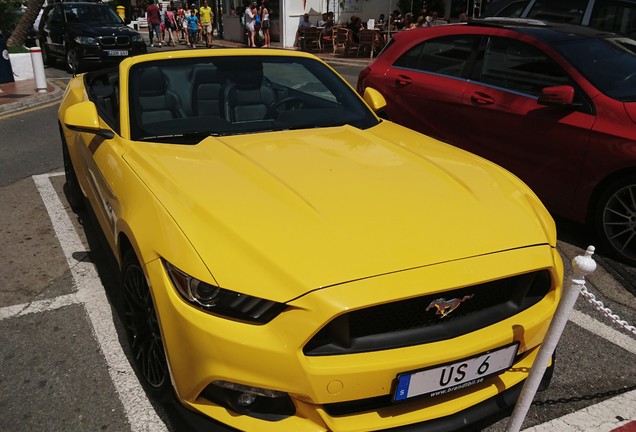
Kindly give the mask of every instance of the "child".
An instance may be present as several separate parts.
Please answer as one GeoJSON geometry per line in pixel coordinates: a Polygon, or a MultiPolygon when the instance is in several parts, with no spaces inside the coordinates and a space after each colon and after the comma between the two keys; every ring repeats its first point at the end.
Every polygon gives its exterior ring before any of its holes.
{"type": "Polygon", "coordinates": [[[194,6],[191,7],[191,12],[189,17],[187,17],[188,21],[189,41],[191,44],[192,48],[196,48],[197,34],[199,26],[199,21],[196,15],[194,6]]]}

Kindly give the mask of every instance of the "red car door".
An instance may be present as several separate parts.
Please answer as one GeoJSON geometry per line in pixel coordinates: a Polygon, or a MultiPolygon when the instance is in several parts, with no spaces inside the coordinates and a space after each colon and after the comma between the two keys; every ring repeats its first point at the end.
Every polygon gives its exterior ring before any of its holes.
{"type": "Polygon", "coordinates": [[[453,142],[457,137],[456,133],[461,123],[460,119],[462,96],[467,80],[461,77],[479,37],[472,35],[453,35],[424,41],[406,50],[389,68],[384,77],[384,94],[387,100],[387,113],[393,121],[447,142],[453,142]]]}
{"type": "Polygon", "coordinates": [[[574,84],[564,71],[542,51],[532,45],[509,38],[491,37],[485,47],[483,57],[476,63],[478,68],[472,75],[475,79],[466,85],[462,99],[464,123],[461,128],[465,133],[464,139],[456,141],[459,145],[504,167],[518,176],[534,190],[550,209],[558,213],[571,206],[589,142],[590,132],[595,119],[590,102],[578,90],[575,100],[577,106],[556,107],[539,104],[537,98],[542,88],[553,86],[574,84]]]}

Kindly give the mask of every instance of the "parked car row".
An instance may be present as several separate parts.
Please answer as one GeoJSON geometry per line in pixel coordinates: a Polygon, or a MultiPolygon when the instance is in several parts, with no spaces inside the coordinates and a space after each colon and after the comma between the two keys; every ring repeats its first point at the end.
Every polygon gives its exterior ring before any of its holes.
{"type": "Polygon", "coordinates": [[[505,17],[528,18],[587,26],[601,30],[623,34],[632,37],[636,34],[636,1],[631,0],[504,0],[496,0],[491,2],[482,15],[483,18],[490,17],[505,17]]]}
{"type": "Polygon", "coordinates": [[[408,31],[397,34],[375,61],[360,73],[357,89],[361,95],[368,87],[380,91],[387,100],[386,112],[391,120],[480,155],[512,171],[533,189],[552,212],[594,228],[603,250],[635,266],[636,259],[636,41],[627,37],[580,26],[502,19],[408,31]]]}

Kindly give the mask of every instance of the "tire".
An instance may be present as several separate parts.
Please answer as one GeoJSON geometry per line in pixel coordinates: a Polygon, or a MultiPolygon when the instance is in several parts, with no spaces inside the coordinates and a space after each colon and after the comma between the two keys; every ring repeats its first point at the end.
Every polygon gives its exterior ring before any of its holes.
{"type": "Polygon", "coordinates": [[[74,74],[78,74],[82,72],[84,68],[83,65],[79,59],[76,49],[72,48],[67,48],[66,55],[66,60],[68,71],[74,74]]]}
{"type": "Polygon", "coordinates": [[[40,41],[39,45],[40,45],[43,62],[46,66],[54,66],[55,62],[55,59],[50,56],[46,47],[46,44],[42,41],[40,41]]]}
{"type": "Polygon", "coordinates": [[[155,308],[146,278],[132,248],[125,253],[122,262],[121,284],[123,291],[126,332],[136,367],[145,387],[157,398],[161,401],[167,401],[171,395],[171,381],[155,308]]]}
{"type": "Polygon", "coordinates": [[[77,179],[76,173],[72,164],[66,141],[60,125],[60,135],[62,143],[63,163],[64,163],[65,179],[64,191],[68,202],[73,212],[78,213],[85,209],[85,204],[84,197],[83,195],[77,179]]]}
{"type": "Polygon", "coordinates": [[[616,181],[604,190],[599,199],[596,208],[594,220],[597,239],[605,252],[630,265],[636,266],[636,175],[631,174],[616,181]]]}

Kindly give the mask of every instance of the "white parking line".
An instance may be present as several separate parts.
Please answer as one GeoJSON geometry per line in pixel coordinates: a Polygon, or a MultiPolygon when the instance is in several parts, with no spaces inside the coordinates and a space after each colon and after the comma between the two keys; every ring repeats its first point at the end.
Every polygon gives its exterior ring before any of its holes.
{"type": "Polygon", "coordinates": [[[534,427],[529,428],[524,430],[524,432],[552,432],[556,431],[563,432],[607,432],[613,429],[628,423],[632,420],[636,418],[636,391],[632,391],[607,400],[534,427]]]}
{"type": "Polygon", "coordinates": [[[588,315],[573,309],[570,320],[579,326],[609,341],[635,355],[636,355],[636,340],[631,337],[620,332],[600,322],[588,315]]]}
{"type": "Polygon", "coordinates": [[[74,293],[49,299],[36,301],[30,303],[22,304],[0,308],[0,321],[9,318],[26,315],[33,313],[38,313],[57,309],[74,304],[79,303],[79,301],[74,293]]]}
{"type": "Polygon", "coordinates": [[[125,355],[118,339],[114,323],[117,317],[113,315],[103,286],[94,265],[89,262],[81,262],[73,259],[73,253],[86,250],[55,190],[49,177],[64,173],[33,176],[34,180],[47,210],[77,287],[76,297],[85,307],[97,341],[105,358],[111,378],[121,401],[132,431],[167,431],[167,428],[156,413],[125,355]]]}

